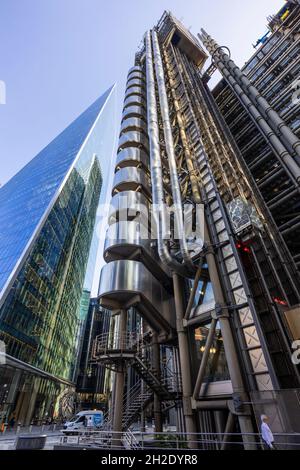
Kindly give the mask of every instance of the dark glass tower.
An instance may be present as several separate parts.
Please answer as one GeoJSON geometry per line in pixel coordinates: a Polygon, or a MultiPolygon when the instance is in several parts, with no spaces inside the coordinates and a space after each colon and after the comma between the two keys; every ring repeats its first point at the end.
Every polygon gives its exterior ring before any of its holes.
{"type": "Polygon", "coordinates": [[[105,194],[113,142],[114,88],[110,88],[78,118],[43,150],[0,190],[0,218],[1,222],[0,243],[0,340],[4,343],[6,354],[0,372],[0,384],[6,391],[2,396],[2,419],[9,420],[12,413],[23,423],[28,423],[34,416],[38,417],[47,414],[51,415],[55,408],[54,398],[61,389],[61,385],[72,387],[76,355],[76,334],[79,322],[80,306],[100,196],[105,194]]]}

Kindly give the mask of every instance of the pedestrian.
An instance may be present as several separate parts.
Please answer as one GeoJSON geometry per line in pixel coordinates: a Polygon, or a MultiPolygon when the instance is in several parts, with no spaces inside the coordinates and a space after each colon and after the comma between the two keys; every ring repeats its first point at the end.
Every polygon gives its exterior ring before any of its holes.
{"type": "Polygon", "coordinates": [[[275,450],[274,441],[274,437],[272,432],[268,424],[269,420],[268,416],[266,415],[261,415],[261,433],[265,451],[266,450],[275,450]]]}
{"type": "Polygon", "coordinates": [[[15,422],[15,417],[16,416],[12,415],[9,422],[9,426],[12,430],[14,428],[15,422]]]}
{"type": "Polygon", "coordinates": [[[90,429],[92,429],[94,425],[93,422],[93,418],[92,416],[88,416],[87,421],[87,430],[90,431],[92,430],[90,429]]]}

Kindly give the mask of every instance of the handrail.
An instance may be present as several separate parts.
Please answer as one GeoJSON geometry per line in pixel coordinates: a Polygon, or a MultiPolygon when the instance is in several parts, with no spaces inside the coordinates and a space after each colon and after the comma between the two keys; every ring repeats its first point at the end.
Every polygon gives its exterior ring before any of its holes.
{"type": "Polygon", "coordinates": [[[109,333],[104,333],[96,337],[94,341],[92,355],[95,359],[99,353],[105,353],[110,350],[131,350],[139,352],[141,349],[149,344],[148,341],[151,337],[151,333],[142,334],[136,332],[118,333],[113,336],[109,333]]]}
{"type": "MultiPolygon", "coordinates": [[[[129,430],[123,432],[105,431],[99,431],[83,431],[78,434],[78,444],[82,443],[101,448],[108,448],[112,447],[115,449],[119,448],[124,450],[124,442],[128,445],[127,450],[134,449],[161,450],[162,448],[171,450],[184,449],[189,445],[189,450],[195,450],[212,448],[222,450],[222,445],[229,446],[238,450],[244,446],[243,438],[248,437],[253,437],[253,442],[246,444],[253,446],[253,450],[261,448],[263,444],[260,433],[213,433],[209,432],[205,433],[163,432],[158,433],[154,432],[133,432],[129,430]],[[117,441],[121,443],[116,446],[117,441]]],[[[300,449],[300,433],[274,433],[275,442],[276,448],[291,449],[300,449]],[[283,442],[286,438],[298,439],[298,442],[283,442]]]]}

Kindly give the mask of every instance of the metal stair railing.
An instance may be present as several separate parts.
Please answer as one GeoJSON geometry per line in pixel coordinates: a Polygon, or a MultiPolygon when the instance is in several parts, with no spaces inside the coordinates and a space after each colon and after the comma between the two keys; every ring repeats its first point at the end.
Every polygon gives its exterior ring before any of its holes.
{"type": "MultiPolygon", "coordinates": [[[[128,428],[132,423],[137,413],[141,411],[151,399],[153,395],[152,391],[148,389],[142,390],[142,380],[139,380],[127,393],[124,397],[123,404],[123,428],[128,428]]],[[[104,423],[103,421],[102,431],[111,431],[112,427],[112,418],[109,412],[104,416],[104,423]]]]}
{"type": "Polygon", "coordinates": [[[108,354],[111,352],[124,351],[141,352],[143,348],[149,345],[149,341],[151,338],[151,333],[142,334],[134,332],[130,332],[128,333],[124,333],[113,335],[109,333],[104,333],[99,335],[95,338],[92,351],[92,355],[93,359],[97,359],[99,356],[108,354]]]}
{"type": "Polygon", "coordinates": [[[123,446],[124,444],[125,449],[132,450],[136,450],[143,449],[134,435],[130,430],[127,430],[127,431],[123,433],[122,440],[123,446]]]}

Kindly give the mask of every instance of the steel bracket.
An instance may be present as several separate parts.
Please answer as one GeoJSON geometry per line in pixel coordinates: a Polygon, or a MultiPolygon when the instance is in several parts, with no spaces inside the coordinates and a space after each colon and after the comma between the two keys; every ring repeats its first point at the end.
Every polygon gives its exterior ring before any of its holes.
{"type": "Polygon", "coordinates": [[[216,304],[215,307],[215,309],[213,310],[211,315],[213,319],[217,320],[221,318],[229,318],[230,314],[229,315],[229,310],[227,305],[216,304]]]}

